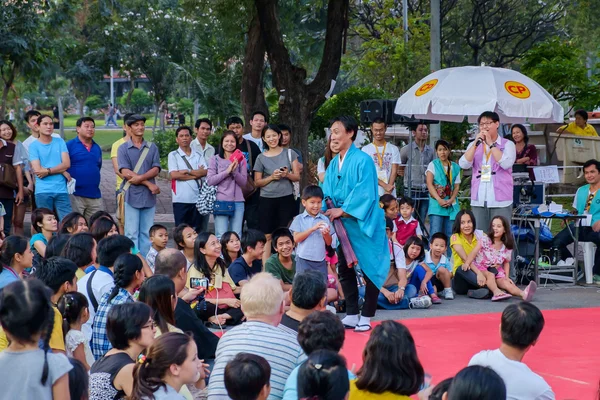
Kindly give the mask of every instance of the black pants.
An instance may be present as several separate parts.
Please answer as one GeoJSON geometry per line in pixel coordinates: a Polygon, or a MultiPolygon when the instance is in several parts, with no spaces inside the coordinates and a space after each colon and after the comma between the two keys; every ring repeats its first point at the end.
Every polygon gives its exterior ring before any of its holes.
{"type": "Polygon", "coordinates": [[[0,202],[4,207],[6,213],[4,217],[4,227],[3,231],[6,237],[10,234],[12,224],[13,208],[15,203],[15,199],[13,198],[9,198],[11,199],[0,199],[0,202]]]}
{"type": "Polygon", "coordinates": [[[477,275],[471,270],[463,271],[461,267],[456,270],[453,282],[453,288],[456,294],[463,295],[467,295],[468,290],[481,288],[477,282],[477,275]]]}
{"type": "Polygon", "coordinates": [[[260,217],[259,226],[261,231],[266,234],[271,234],[276,229],[282,227],[286,227],[290,224],[292,220],[297,214],[296,203],[293,195],[283,196],[285,197],[273,198],[260,197],[259,212],[260,217]]]}
{"type": "Polygon", "coordinates": [[[175,226],[185,223],[189,225],[195,229],[198,233],[202,232],[200,224],[200,215],[194,203],[172,203],[175,223],[175,226]]]}
{"type": "MultiPolygon", "coordinates": [[[[244,316],[242,312],[241,308],[226,308],[217,308],[217,315],[228,313],[232,318],[227,320],[226,325],[235,325],[239,324],[244,316]]],[[[212,303],[205,301],[205,307],[201,304],[195,309],[196,315],[203,321],[208,321],[210,317],[215,316],[215,312],[216,306],[212,303]]]]}
{"type": "Polygon", "coordinates": [[[246,221],[246,229],[260,229],[259,224],[259,210],[260,196],[260,192],[258,189],[250,198],[246,199],[245,203],[244,216],[244,221],[246,221]]]}
{"type": "MultiPolygon", "coordinates": [[[[358,302],[359,296],[357,281],[357,277],[354,268],[348,268],[343,252],[339,246],[337,253],[338,255],[338,272],[339,280],[342,286],[346,302],[346,315],[359,315],[359,310],[358,302]]],[[[377,308],[377,301],[380,290],[376,287],[366,274],[363,274],[366,283],[364,300],[365,299],[362,310],[362,316],[369,318],[374,316],[377,308]]]]}
{"type": "MultiPolygon", "coordinates": [[[[579,242],[591,242],[595,244],[596,248],[594,260],[593,274],[600,275],[600,232],[594,232],[591,226],[579,227],[579,242]]],[[[571,252],[566,247],[574,241],[569,230],[574,234],[575,230],[574,223],[571,223],[568,228],[565,228],[554,237],[553,246],[560,249],[561,259],[564,260],[572,256],[571,252]]]]}

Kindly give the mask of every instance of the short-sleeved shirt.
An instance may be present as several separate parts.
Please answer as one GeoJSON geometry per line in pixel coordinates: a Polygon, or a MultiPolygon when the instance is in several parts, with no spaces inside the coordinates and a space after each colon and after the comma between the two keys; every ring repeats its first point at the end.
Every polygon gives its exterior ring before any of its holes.
{"type": "MultiPolygon", "coordinates": [[[[326,249],[325,242],[320,230],[316,230],[309,235],[306,239],[297,244],[296,255],[300,258],[311,261],[324,261],[326,254],[326,249]]],[[[310,215],[306,210],[303,213],[295,217],[289,228],[291,232],[296,233],[303,232],[322,222],[326,223],[329,227],[332,238],[332,242],[331,246],[336,249],[337,245],[337,238],[333,226],[329,220],[325,215],[320,213],[315,216],[310,215]]]]}
{"type": "MultiPolygon", "coordinates": [[[[111,148],[111,159],[116,159],[118,156],[118,150],[121,145],[127,141],[127,137],[124,137],[114,142],[111,148]]],[[[116,190],[119,190],[123,181],[123,180],[120,176],[116,175],[116,190]]]]}
{"type": "Polygon", "coordinates": [[[425,252],[425,256],[424,263],[432,270],[435,275],[440,268],[445,268],[450,271],[452,271],[452,266],[448,259],[445,255],[442,255],[438,263],[436,264],[432,259],[430,251],[429,250],[425,252]]]}
{"type": "MultiPolygon", "coordinates": [[[[29,157],[31,162],[35,161],[39,161],[42,168],[52,168],[62,163],[62,157],[63,153],[68,154],[68,149],[63,139],[52,137],[50,144],[44,144],[37,140],[32,143],[29,148],[29,157]]],[[[55,194],[62,193],[67,193],[67,185],[66,178],[61,174],[53,174],[42,178],[36,178],[35,191],[36,194],[49,193],[55,194]]]]}
{"type": "Polygon", "coordinates": [[[146,260],[148,265],[153,272],[154,272],[155,268],[155,264],[156,256],[158,255],[158,251],[152,246],[151,246],[149,251],[146,256],[146,260]]]}
{"type": "MultiPolygon", "coordinates": [[[[29,152],[30,145],[34,142],[38,140],[38,138],[37,138],[32,135],[31,135],[23,141],[22,144],[26,151],[29,152]]],[[[51,136],[54,138],[60,138],[60,135],[53,132],[51,136]]]]}
{"type": "Polygon", "coordinates": [[[271,274],[275,277],[280,280],[285,284],[292,284],[295,275],[296,269],[296,264],[294,259],[292,256],[292,270],[288,269],[280,262],[278,254],[274,254],[269,257],[265,263],[265,271],[271,274]]]}
{"type": "MultiPolygon", "coordinates": [[[[384,146],[377,146],[373,142],[360,149],[371,157],[375,165],[378,177],[378,179],[382,180],[386,183],[392,183],[395,181],[395,177],[391,177],[392,165],[401,165],[400,153],[398,149],[395,145],[388,143],[384,146]]],[[[380,186],[378,186],[379,196],[385,195],[385,190],[380,186]]],[[[395,197],[397,195],[393,189],[391,194],[395,197]]]]}
{"type": "Polygon", "coordinates": [[[249,266],[243,257],[239,257],[232,262],[228,268],[229,274],[235,285],[239,285],[239,282],[243,280],[248,280],[254,275],[262,271],[262,260],[256,260],[252,262],[252,266],[249,266]]]}
{"type": "Polygon", "coordinates": [[[496,265],[503,267],[504,263],[510,262],[512,255],[512,251],[508,249],[503,245],[500,250],[495,249],[492,240],[486,235],[483,236],[479,241],[481,244],[481,249],[478,253],[473,263],[479,270],[484,271],[489,267],[496,265]]]}
{"type": "Polygon", "coordinates": [[[207,141],[203,149],[202,145],[198,140],[196,137],[191,143],[191,147],[193,151],[200,153],[200,156],[201,154],[207,163],[215,154],[215,148],[209,143],[207,141]]]}
{"type": "MultiPolygon", "coordinates": [[[[11,143],[4,140],[5,139],[0,139],[0,143],[3,145],[0,148],[0,163],[7,164],[15,166],[19,165],[23,163],[18,154],[16,144],[11,143]]],[[[9,199],[14,197],[14,188],[4,185],[0,185],[0,198],[9,199]]],[[[15,180],[14,185],[18,184],[15,180]]]]}
{"type": "Polygon", "coordinates": [[[41,380],[44,364],[44,351],[40,349],[16,352],[6,350],[0,353],[0,371],[3,377],[2,382],[2,399],[22,399],[53,400],[52,386],[73,368],[67,357],[63,354],[48,352],[46,356],[48,367],[48,378],[45,385],[42,385],[41,380]]]}
{"type": "Polygon", "coordinates": [[[389,239],[390,257],[390,269],[387,277],[383,287],[387,287],[398,284],[398,280],[397,269],[406,269],[405,259],[405,255],[402,246],[395,241],[389,239]]]}
{"type": "Polygon", "coordinates": [[[54,315],[54,324],[49,343],[51,349],[56,350],[60,350],[65,351],[65,345],[62,326],[63,318],[62,314],[60,312],[57,307],[53,307],[54,315]]]}
{"type": "Polygon", "coordinates": [[[241,143],[237,142],[236,149],[239,149],[243,154],[246,160],[248,168],[248,172],[252,174],[252,168],[256,162],[256,160],[261,152],[261,149],[252,141],[247,140],[243,139],[241,143]]]}
{"type": "Polygon", "coordinates": [[[263,137],[258,138],[254,138],[251,133],[246,133],[248,134],[243,135],[243,138],[247,140],[251,141],[257,145],[257,146],[260,150],[260,152],[263,152],[264,150],[264,144],[262,138],[263,137]]]}
{"type": "Polygon", "coordinates": [[[102,150],[96,142],[92,141],[92,145],[89,149],[77,136],[66,143],[70,158],[71,165],[67,172],[76,180],[74,196],[77,196],[96,199],[101,197],[100,185],[102,162],[102,150]]]}
{"type": "MultiPolygon", "coordinates": [[[[222,282],[230,285],[232,291],[234,291],[237,287],[235,283],[232,279],[229,273],[229,269],[225,271],[225,275],[223,276],[221,267],[217,265],[212,271],[212,274],[210,278],[210,283],[214,286],[216,281],[215,277],[218,275],[222,277],[222,282]]],[[[205,278],[204,274],[194,267],[193,267],[188,270],[187,277],[186,287],[191,289],[190,280],[192,278],[205,278]]]]}
{"type": "Polygon", "coordinates": [[[595,129],[592,125],[586,123],[585,128],[581,128],[577,126],[575,122],[571,122],[567,125],[562,126],[558,129],[564,130],[565,129],[568,131],[565,133],[569,133],[582,136],[597,137],[598,135],[595,129]]]}
{"type": "MultiPolygon", "coordinates": [[[[254,172],[261,172],[263,179],[272,175],[274,171],[283,167],[287,167],[288,172],[292,172],[292,166],[289,159],[287,149],[282,149],[281,153],[273,157],[268,157],[262,152],[258,157],[254,166],[254,172]]],[[[293,194],[293,182],[286,178],[282,178],[282,179],[270,182],[266,186],[262,187],[260,193],[261,197],[270,198],[276,198],[288,196],[293,194]]],[[[291,152],[290,154],[292,161],[297,160],[297,156],[295,152],[291,152]]]]}
{"type": "Polygon", "coordinates": [[[109,301],[109,299],[111,292],[105,293],[99,302],[99,305],[94,316],[92,327],[92,342],[91,348],[95,359],[99,359],[107,353],[112,347],[107,335],[107,319],[109,311],[116,305],[135,302],[135,300],[128,291],[120,287],[116,296],[109,301]]]}
{"type": "MultiPolygon", "coordinates": [[[[124,169],[134,170],[145,146],[149,148],[148,153],[138,172],[139,175],[144,174],[154,167],[160,168],[159,152],[157,146],[144,140],[138,149],[131,140],[119,147],[117,159],[120,173],[124,169]]],[[[156,195],[152,194],[150,190],[144,185],[131,185],[125,195],[125,201],[131,206],[135,208],[149,208],[156,206],[156,195]]],[[[148,181],[155,184],[155,177],[148,180],[148,181]]]]}
{"type": "MultiPolygon", "coordinates": [[[[180,148],[169,153],[168,158],[168,169],[169,173],[175,171],[190,170],[183,158],[184,157],[194,170],[202,167],[206,169],[208,168],[205,158],[199,152],[192,150],[189,156],[180,148]]],[[[174,180],[175,185],[172,185],[172,199],[173,203],[191,203],[196,204],[198,197],[200,180],[174,180]]]]}
{"type": "Polygon", "coordinates": [[[467,256],[471,253],[476,246],[477,246],[478,240],[484,233],[480,230],[475,230],[472,240],[468,241],[461,233],[453,234],[450,239],[450,244],[452,248],[452,258],[453,268],[452,272],[455,273],[458,268],[462,266],[464,262],[454,249],[454,245],[461,245],[463,248],[467,256]]]}
{"type": "Polygon", "coordinates": [[[2,272],[0,272],[0,290],[2,289],[9,284],[16,281],[20,280],[20,278],[17,273],[13,270],[4,266],[2,270],[2,272]]]}
{"type": "MultiPolygon", "coordinates": [[[[428,145],[424,146],[423,151],[421,151],[416,142],[412,142],[412,160],[411,181],[411,185],[408,184],[408,173],[405,171],[404,178],[404,183],[405,187],[410,187],[417,190],[427,190],[425,172],[428,165],[436,156],[432,147],[428,145]]],[[[407,164],[409,157],[409,146],[407,145],[400,150],[401,162],[403,164],[407,164]]]]}
{"type": "Polygon", "coordinates": [[[104,269],[98,269],[96,273],[92,275],[93,271],[88,273],[80,280],[78,280],[78,292],[84,295],[88,301],[89,319],[82,327],[82,331],[90,341],[92,337],[92,326],[96,311],[93,306],[92,302],[90,298],[91,297],[87,290],[87,284],[89,279],[92,279],[91,286],[91,290],[98,303],[99,304],[104,294],[110,292],[114,284],[114,278],[111,271],[103,268],[104,269]]]}

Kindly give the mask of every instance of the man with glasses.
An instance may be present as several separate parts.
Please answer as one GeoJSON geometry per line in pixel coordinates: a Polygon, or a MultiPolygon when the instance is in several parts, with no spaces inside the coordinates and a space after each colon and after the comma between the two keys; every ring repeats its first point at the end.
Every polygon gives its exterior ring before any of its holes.
{"type": "MultiPolygon", "coordinates": [[[[573,207],[576,211],[577,215],[584,215],[588,218],[582,221],[582,225],[579,229],[579,242],[593,242],[596,246],[593,271],[593,282],[600,285],[600,196],[598,196],[598,190],[600,187],[600,161],[594,160],[590,160],[583,164],[584,175],[587,184],[578,189],[574,198],[573,207]]],[[[555,236],[552,247],[556,247],[560,250],[561,260],[570,259],[566,264],[571,265],[575,262],[567,246],[573,242],[574,223],[571,223],[570,226],[565,228],[555,236]]]]}
{"type": "Polygon", "coordinates": [[[496,216],[502,216],[510,221],[512,216],[513,202],[513,188],[512,167],[516,159],[516,149],[514,143],[498,135],[499,117],[497,113],[490,111],[485,111],[478,117],[479,131],[474,141],[470,143],[466,151],[459,161],[461,169],[472,169],[471,192],[471,204],[473,213],[477,222],[477,229],[487,231],[491,220],[496,216]]]}

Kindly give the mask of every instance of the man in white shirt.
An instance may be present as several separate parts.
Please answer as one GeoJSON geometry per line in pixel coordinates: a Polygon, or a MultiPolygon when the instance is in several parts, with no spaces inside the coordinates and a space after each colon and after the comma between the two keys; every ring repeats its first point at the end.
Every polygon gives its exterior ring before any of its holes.
{"type": "Polygon", "coordinates": [[[264,112],[260,111],[255,111],[250,122],[251,128],[251,132],[244,135],[243,138],[251,141],[255,143],[259,148],[261,152],[264,151],[263,143],[262,138],[262,132],[265,126],[268,122],[268,117],[264,112]]]}
{"type": "Polygon", "coordinates": [[[396,198],[395,180],[397,173],[398,167],[401,163],[400,154],[398,148],[394,145],[385,141],[386,123],[382,118],[376,118],[371,125],[371,130],[373,137],[373,142],[363,147],[362,151],[366,153],[372,158],[376,168],[378,180],[378,190],[379,196],[386,194],[391,194],[396,198]]]}
{"type": "Polygon", "coordinates": [[[517,304],[512,304],[505,308],[501,318],[501,337],[502,343],[499,349],[481,351],[470,360],[469,365],[478,365],[488,367],[498,373],[505,383],[507,391],[507,400],[555,400],[555,395],[551,388],[542,377],[533,372],[522,360],[526,354],[537,342],[545,323],[544,318],[540,310],[533,303],[521,302],[517,304]]]}
{"type": "Polygon", "coordinates": [[[201,179],[207,175],[207,162],[201,153],[193,150],[190,144],[192,141],[192,135],[191,128],[184,126],[180,126],[176,131],[176,140],[179,146],[177,150],[170,152],[168,156],[168,167],[169,175],[173,182],[172,189],[173,212],[176,226],[182,223],[186,223],[193,227],[197,232],[207,231],[209,215],[200,215],[196,207],[196,204],[201,183],[201,179]]]}
{"type": "Polygon", "coordinates": [[[210,119],[206,118],[201,118],[196,121],[195,125],[196,133],[196,137],[191,143],[191,148],[195,151],[201,154],[206,161],[208,163],[211,158],[215,155],[215,148],[211,144],[207,142],[208,138],[211,134],[212,130],[212,123],[210,119]]]}
{"type": "Polygon", "coordinates": [[[473,169],[471,185],[471,207],[477,222],[477,228],[487,232],[491,220],[496,216],[503,216],[510,222],[512,216],[513,200],[513,188],[512,167],[516,158],[516,149],[514,143],[498,135],[499,117],[497,113],[490,111],[486,111],[479,116],[478,122],[480,131],[474,141],[470,143],[466,151],[459,161],[461,169],[473,169]]]}
{"type": "MultiPolygon", "coordinates": [[[[29,150],[29,146],[35,141],[39,139],[40,133],[40,127],[37,122],[39,117],[41,116],[41,113],[36,110],[31,110],[26,113],[24,118],[27,126],[30,130],[30,136],[22,142],[23,145],[28,152],[29,150]]],[[[57,133],[52,133],[52,137],[60,138],[60,135],[56,134],[57,133]]]]}

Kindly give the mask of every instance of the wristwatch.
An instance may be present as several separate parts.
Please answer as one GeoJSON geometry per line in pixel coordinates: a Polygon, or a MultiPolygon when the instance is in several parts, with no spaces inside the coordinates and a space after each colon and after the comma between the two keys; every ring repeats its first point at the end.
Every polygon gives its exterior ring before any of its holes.
{"type": "Polygon", "coordinates": [[[491,149],[495,147],[497,147],[497,143],[495,142],[493,143],[489,146],[490,148],[491,149]]]}
{"type": "Polygon", "coordinates": [[[405,291],[405,287],[399,287],[398,290],[405,291]]]}

